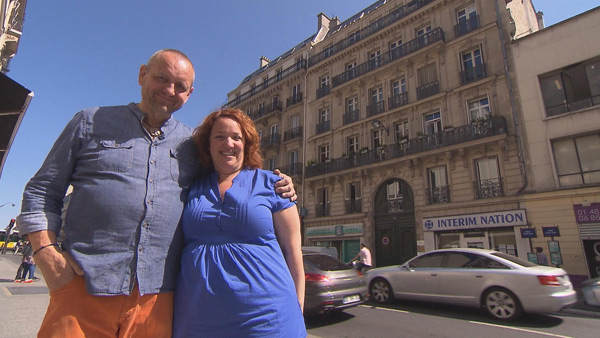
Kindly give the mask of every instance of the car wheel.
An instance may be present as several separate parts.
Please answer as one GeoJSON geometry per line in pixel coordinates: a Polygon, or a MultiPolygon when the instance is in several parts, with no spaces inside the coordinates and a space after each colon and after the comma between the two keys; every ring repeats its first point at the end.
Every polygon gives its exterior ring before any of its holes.
{"type": "Polygon", "coordinates": [[[496,319],[509,321],[518,318],[522,312],[522,308],[518,299],[513,293],[506,289],[502,288],[492,288],[485,292],[483,300],[483,306],[488,313],[490,315],[496,319]]]}
{"type": "Polygon", "coordinates": [[[394,298],[392,289],[389,283],[385,279],[378,278],[373,281],[370,285],[370,294],[371,298],[375,300],[378,303],[382,303],[382,304],[391,302],[394,298]]]}

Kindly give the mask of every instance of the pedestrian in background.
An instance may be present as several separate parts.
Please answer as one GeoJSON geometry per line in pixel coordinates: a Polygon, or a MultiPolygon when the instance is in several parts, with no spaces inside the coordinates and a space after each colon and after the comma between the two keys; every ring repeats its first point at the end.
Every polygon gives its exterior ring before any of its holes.
{"type": "Polygon", "coordinates": [[[538,265],[541,265],[548,266],[548,261],[546,256],[543,252],[543,249],[540,247],[535,247],[538,261],[538,265]]]}
{"type": "Polygon", "coordinates": [[[371,256],[370,250],[368,248],[364,243],[361,243],[361,248],[359,252],[352,260],[360,259],[356,266],[357,269],[362,272],[372,267],[371,256]]]}
{"type": "Polygon", "coordinates": [[[22,263],[22,270],[21,281],[24,283],[30,283],[34,281],[35,264],[33,256],[33,251],[31,243],[27,240],[25,243],[23,250],[22,263]]]}

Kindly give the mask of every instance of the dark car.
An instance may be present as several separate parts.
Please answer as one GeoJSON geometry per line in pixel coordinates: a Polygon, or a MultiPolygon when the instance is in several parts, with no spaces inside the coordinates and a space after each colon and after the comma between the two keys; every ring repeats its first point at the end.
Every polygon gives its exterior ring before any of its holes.
{"type": "Polygon", "coordinates": [[[308,315],[322,314],[332,311],[338,311],[364,303],[368,297],[368,291],[365,277],[354,268],[334,257],[325,254],[304,252],[303,256],[304,260],[304,264],[306,285],[304,313],[308,315]]]}

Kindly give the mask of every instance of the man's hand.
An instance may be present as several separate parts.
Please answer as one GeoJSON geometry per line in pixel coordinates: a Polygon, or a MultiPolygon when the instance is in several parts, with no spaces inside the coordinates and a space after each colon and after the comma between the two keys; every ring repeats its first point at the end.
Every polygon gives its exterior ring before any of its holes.
{"type": "Polygon", "coordinates": [[[275,185],[275,189],[276,193],[281,195],[284,198],[289,198],[292,202],[297,200],[297,196],[293,185],[292,178],[282,173],[281,173],[279,169],[276,169],[272,172],[276,175],[280,176],[281,178],[275,185]]]}
{"type": "MultiPolygon", "coordinates": [[[[49,291],[53,291],[59,289],[69,283],[75,275],[83,276],[84,272],[69,254],[61,251],[55,246],[50,246],[37,252],[34,257],[37,266],[40,270],[48,287],[49,291]]],[[[56,243],[56,235],[48,231],[40,231],[28,234],[34,252],[41,247],[52,243],[56,243]]]]}

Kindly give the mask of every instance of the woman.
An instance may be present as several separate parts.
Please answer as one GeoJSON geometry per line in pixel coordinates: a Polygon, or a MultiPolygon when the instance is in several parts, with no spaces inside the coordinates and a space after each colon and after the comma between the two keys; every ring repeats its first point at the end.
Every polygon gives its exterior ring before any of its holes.
{"type": "Polygon", "coordinates": [[[228,108],[211,113],[194,132],[193,139],[198,148],[200,159],[213,173],[199,179],[191,188],[182,219],[186,245],[183,253],[181,270],[175,294],[173,337],[306,337],[306,331],[302,314],[304,299],[304,273],[301,250],[300,221],[295,204],[276,195],[273,189],[274,184],[279,178],[270,172],[261,170],[262,158],[259,147],[259,138],[253,123],[243,112],[237,109],[228,108]]]}

